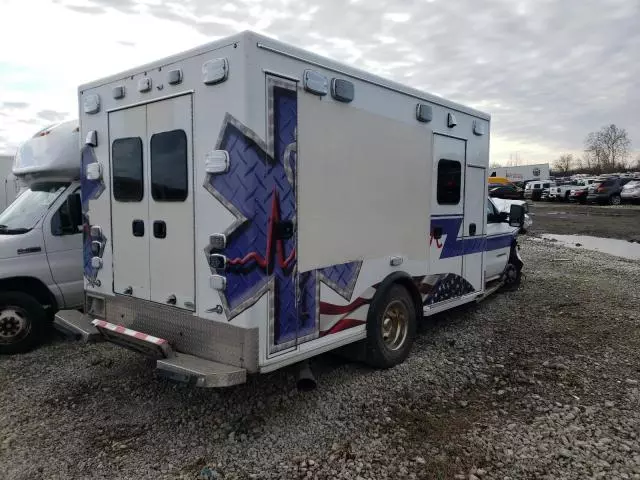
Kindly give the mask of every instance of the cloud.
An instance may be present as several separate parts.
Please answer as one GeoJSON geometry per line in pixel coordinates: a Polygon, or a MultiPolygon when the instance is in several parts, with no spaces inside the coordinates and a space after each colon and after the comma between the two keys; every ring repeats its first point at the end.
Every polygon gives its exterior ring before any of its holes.
{"type": "Polygon", "coordinates": [[[49,122],[58,122],[63,120],[67,118],[68,114],[67,112],[60,112],[53,110],[42,110],[37,113],[37,116],[49,122]]]}
{"type": "Polygon", "coordinates": [[[0,109],[23,109],[29,107],[29,103],[25,102],[15,102],[7,101],[9,102],[4,102],[0,103],[0,109]]]}
{"type": "MultiPolygon", "coordinates": [[[[326,0],[319,2],[284,0],[244,0],[213,2],[206,0],[55,0],[56,4],[35,0],[39,7],[25,6],[23,0],[10,0],[5,16],[13,21],[0,31],[0,41],[15,47],[0,51],[0,90],[8,80],[2,62],[23,68],[12,82],[10,100],[33,104],[32,115],[42,110],[76,112],[75,88],[79,84],[246,29],[250,29],[423,90],[475,107],[492,115],[491,161],[504,161],[516,152],[525,162],[551,161],[563,152],[580,153],[585,135],[611,122],[627,129],[636,149],[640,149],[640,116],[632,106],[640,104],[640,64],[635,60],[640,49],[640,3],[636,0],[459,0],[455,2],[402,0],[391,3],[381,0],[326,0]],[[40,33],[37,41],[15,42],[15,38],[23,38],[26,24],[40,33]],[[40,80],[40,93],[25,95],[20,87],[40,80]],[[74,52],[67,56],[42,53],[41,38],[46,38],[50,52],[74,52]],[[40,16],[34,19],[32,9],[38,8],[40,16]]],[[[19,131],[0,127],[0,134],[15,139],[19,131]]]]}

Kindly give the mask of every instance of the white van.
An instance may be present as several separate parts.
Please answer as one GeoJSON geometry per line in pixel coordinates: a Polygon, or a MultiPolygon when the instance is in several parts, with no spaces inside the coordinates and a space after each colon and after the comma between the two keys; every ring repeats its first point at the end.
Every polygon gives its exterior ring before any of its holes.
{"type": "Polygon", "coordinates": [[[58,310],[80,308],[84,301],[84,284],[82,272],[83,226],[80,191],[79,129],[77,120],[53,125],[44,129],[20,146],[13,167],[13,174],[25,187],[22,192],[0,215],[0,354],[23,352],[37,345],[44,337],[51,325],[54,315],[58,310]]]}

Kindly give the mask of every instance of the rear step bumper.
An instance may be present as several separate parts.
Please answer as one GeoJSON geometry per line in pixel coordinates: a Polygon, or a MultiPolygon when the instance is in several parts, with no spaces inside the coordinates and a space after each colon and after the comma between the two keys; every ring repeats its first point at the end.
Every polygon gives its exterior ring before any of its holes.
{"type": "Polygon", "coordinates": [[[198,357],[173,351],[167,340],[149,335],[118,325],[95,319],[91,323],[108,341],[157,359],[156,366],[159,375],[177,381],[200,387],[210,388],[225,387],[246,383],[246,369],[212,361],[198,357]]]}
{"type": "Polygon", "coordinates": [[[118,325],[101,320],[96,319],[91,322],[100,333],[109,341],[151,357],[158,358],[166,358],[172,356],[173,352],[167,340],[149,335],[118,325]]]}
{"type": "Polygon", "coordinates": [[[158,374],[164,377],[199,387],[212,388],[227,387],[244,383],[246,382],[246,369],[211,361],[190,355],[178,353],[174,353],[173,357],[165,359],[161,359],[157,360],[157,364],[158,374]]]}
{"type": "Polygon", "coordinates": [[[57,312],[54,318],[54,327],[65,335],[84,342],[90,342],[99,341],[103,339],[100,333],[91,323],[89,317],[77,310],[62,310],[57,312]]]}

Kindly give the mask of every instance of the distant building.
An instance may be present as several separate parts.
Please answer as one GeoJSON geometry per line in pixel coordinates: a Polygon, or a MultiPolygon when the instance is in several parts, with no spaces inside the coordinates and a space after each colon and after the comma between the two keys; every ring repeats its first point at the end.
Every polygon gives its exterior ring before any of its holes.
{"type": "Polygon", "coordinates": [[[520,166],[502,167],[490,168],[488,173],[490,177],[505,177],[513,182],[524,182],[530,180],[535,180],[548,179],[550,175],[550,167],[548,163],[543,164],[521,165],[520,166]]]}

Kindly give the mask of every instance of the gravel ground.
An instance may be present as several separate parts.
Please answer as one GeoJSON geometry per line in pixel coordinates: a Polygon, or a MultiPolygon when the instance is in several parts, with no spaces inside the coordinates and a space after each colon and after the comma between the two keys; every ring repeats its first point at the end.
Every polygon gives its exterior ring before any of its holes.
{"type": "Polygon", "coordinates": [[[108,344],[80,345],[59,340],[29,354],[0,359],[0,479],[161,479],[232,478],[457,479],[560,479],[579,478],[640,479],[640,264],[594,252],[572,250],[524,236],[522,254],[526,262],[526,277],[519,291],[499,293],[481,303],[425,321],[410,358],[403,365],[381,372],[328,355],[313,362],[320,388],[310,393],[297,393],[290,372],[280,372],[251,379],[246,385],[222,391],[193,389],[154,378],[150,363],[136,354],[108,344]]]}
{"type": "Polygon", "coordinates": [[[571,234],[640,241],[640,205],[627,204],[616,206],[583,205],[563,202],[529,202],[533,220],[532,233],[571,234]]]}

